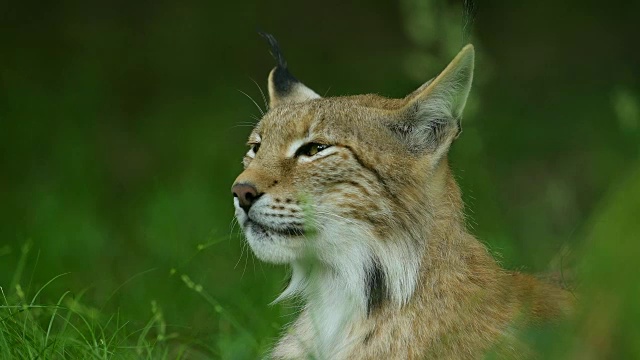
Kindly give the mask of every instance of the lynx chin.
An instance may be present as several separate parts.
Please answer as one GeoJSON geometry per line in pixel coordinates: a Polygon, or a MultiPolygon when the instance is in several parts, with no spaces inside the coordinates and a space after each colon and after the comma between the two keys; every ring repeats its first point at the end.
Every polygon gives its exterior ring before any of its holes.
{"type": "Polygon", "coordinates": [[[268,74],[269,110],[253,129],[248,140],[249,149],[244,158],[244,170],[233,184],[235,214],[256,257],[266,262],[291,265],[291,282],[276,301],[296,295],[304,301],[302,312],[283,334],[269,355],[275,359],[480,359],[489,352],[495,358],[528,358],[535,355],[516,335],[520,327],[556,321],[571,310],[572,294],[525,274],[501,269],[482,243],[466,231],[461,194],[447,162],[448,149],[460,133],[463,109],[471,87],[474,68],[474,46],[467,45],[438,76],[400,100],[371,95],[323,98],[292,76],[273,36],[265,34],[278,65],[268,74]]]}

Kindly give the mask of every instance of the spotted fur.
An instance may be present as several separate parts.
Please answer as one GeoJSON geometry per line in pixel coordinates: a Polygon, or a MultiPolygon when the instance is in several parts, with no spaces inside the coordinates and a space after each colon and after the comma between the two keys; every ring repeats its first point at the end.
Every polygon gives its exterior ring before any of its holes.
{"type": "MultiPolygon", "coordinates": [[[[290,284],[276,301],[296,295],[305,300],[304,310],[274,347],[271,357],[279,359],[476,359],[491,350],[500,358],[523,358],[530,355],[526,346],[517,340],[517,331],[522,325],[558,319],[571,304],[567,293],[530,276],[501,269],[482,244],[466,231],[460,192],[450,171],[446,156],[449,146],[459,133],[462,110],[471,86],[474,50],[469,44],[440,75],[403,99],[389,99],[373,95],[322,98],[300,82],[273,81],[285,62],[278,49],[278,65],[270,75],[270,109],[252,131],[249,141],[252,148],[244,158],[245,169],[235,183],[253,186],[257,191],[247,212],[240,205],[236,196],[236,215],[256,256],[267,262],[291,265],[292,273],[290,284]],[[303,150],[313,148],[313,144],[323,144],[321,152],[305,155],[303,150]]],[[[271,46],[278,44],[270,37],[271,46]]]]}

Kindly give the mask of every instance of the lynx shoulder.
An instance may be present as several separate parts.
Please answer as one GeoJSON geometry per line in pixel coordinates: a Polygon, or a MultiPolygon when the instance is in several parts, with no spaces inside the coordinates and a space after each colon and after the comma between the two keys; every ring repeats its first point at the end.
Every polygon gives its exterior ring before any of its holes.
{"type": "Polygon", "coordinates": [[[255,255],[265,262],[291,265],[292,281],[277,300],[299,294],[305,301],[303,311],[278,342],[271,354],[274,359],[478,359],[489,351],[504,359],[529,357],[526,344],[521,344],[516,336],[518,327],[560,319],[571,306],[571,294],[531,276],[502,270],[481,243],[466,231],[461,195],[447,162],[448,149],[460,132],[463,109],[471,87],[474,68],[474,47],[468,44],[439,75],[402,99],[390,99],[372,95],[323,98],[291,75],[274,37],[265,34],[278,64],[268,76],[270,109],[250,133],[243,171],[232,186],[236,216],[255,255]]]}

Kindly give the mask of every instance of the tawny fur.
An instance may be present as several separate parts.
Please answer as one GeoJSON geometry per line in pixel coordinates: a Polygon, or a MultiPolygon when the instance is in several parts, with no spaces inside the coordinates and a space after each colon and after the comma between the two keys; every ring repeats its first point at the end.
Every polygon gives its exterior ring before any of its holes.
{"type": "Polygon", "coordinates": [[[298,295],[306,302],[299,318],[288,328],[271,353],[275,359],[478,359],[490,352],[498,358],[513,359],[528,358],[535,355],[518,337],[518,331],[524,327],[558,320],[570,310],[572,296],[567,292],[528,275],[502,270],[482,243],[467,232],[460,191],[451,173],[446,156],[449,146],[459,132],[458,121],[469,89],[473,67],[473,49],[466,48],[440,76],[403,99],[388,99],[373,95],[365,95],[322,99],[300,82],[280,95],[271,75],[269,88],[272,108],[255,128],[249,140],[250,144],[261,144],[258,151],[251,150],[245,158],[245,170],[235,182],[254,186],[260,195],[248,212],[240,208],[236,198],[236,214],[256,255],[266,261],[292,264],[293,281],[282,297],[298,295]],[[328,149],[315,156],[296,155],[300,146],[309,142],[331,145],[328,149]],[[306,227],[310,222],[315,231],[300,235],[282,234],[283,229],[306,227]],[[384,276],[370,286],[375,266],[384,276]],[[376,289],[382,292],[372,301],[376,289]]]}

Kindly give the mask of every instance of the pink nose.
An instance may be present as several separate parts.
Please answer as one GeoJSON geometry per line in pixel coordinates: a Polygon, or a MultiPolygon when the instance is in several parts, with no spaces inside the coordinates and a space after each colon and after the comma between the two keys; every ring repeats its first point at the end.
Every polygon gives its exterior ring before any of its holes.
{"type": "Polygon", "coordinates": [[[247,183],[241,183],[239,184],[235,184],[232,188],[232,192],[234,197],[238,198],[239,204],[242,209],[247,213],[254,202],[258,199],[260,195],[257,190],[255,186],[247,183]]]}

